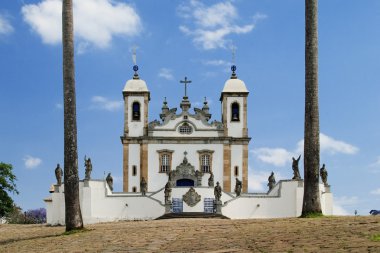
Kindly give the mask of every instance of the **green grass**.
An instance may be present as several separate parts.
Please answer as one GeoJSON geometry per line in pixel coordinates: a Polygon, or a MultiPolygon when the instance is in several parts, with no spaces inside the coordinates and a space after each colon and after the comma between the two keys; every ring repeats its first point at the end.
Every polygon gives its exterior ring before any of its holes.
{"type": "Polygon", "coordinates": [[[322,213],[316,212],[309,212],[311,213],[306,213],[302,214],[299,218],[321,218],[325,217],[322,213]]]}
{"type": "Polygon", "coordinates": [[[376,234],[372,235],[370,239],[372,240],[370,241],[379,242],[380,242],[380,234],[376,234]]]}

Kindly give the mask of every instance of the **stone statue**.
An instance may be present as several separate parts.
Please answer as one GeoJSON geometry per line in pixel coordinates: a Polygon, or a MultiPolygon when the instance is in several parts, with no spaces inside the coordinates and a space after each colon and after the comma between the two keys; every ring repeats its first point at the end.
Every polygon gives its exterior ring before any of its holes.
{"type": "Polygon", "coordinates": [[[214,175],[211,171],[210,173],[210,176],[208,180],[208,186],[210,187],[214,187],[214,175]]]}
{"type": "Polygon", "coordinates": [[[299,172],[299,168],[298,164],[301,157],[301,155],[297,158],[299,159],[294,159],[296,158],[292,157],[293,161],[292,165],[293,173],[294,175],[292,179],[295,180],[301,180],[301,177],[299,172]]]}
{"type": "Polygon", "coordinates": [[[85,161],[85,180],[90,180],[91,177],[92,167],[91,159],[89,157],[87,160],[86,155],[84,159],[85,161]]]}
{"type": "Polygon", "coordinates": [[[322,168],[320,170],[320,174],[322,181],[326,187],[328,185],[327,181],[328,173],[325,167],[325,164],[323,164],[322,168]]]}
{"type": "Polygon", "coordinates": [[[183,165],[184,163],[184,165],[188,164],[187,154],[188,154],[186,150],[184,153],[183,165]]]}
{"type": "Polygon", "coordinates": [[[222,194],[222,189],[220,185],[219,186],[219,182],[217,182],[215,187],[214,188],[214,193],[215,199],[217,202],[220,201],[222,194]]]}
{"type": "Polygon", "coordinates": [[[111,191],[113,191],[113,179],[110,172],[109,174],[108,172],[107,178],[106,176],[106,181],[111,191]]]}
{"type": "Polygon", "coordinates": [[[236,196],[240,196],[242,188],[242,181],[240,181],[237,177],[236,179],[235,190],[236,196]]]}
{"type": "Polygon", "coordinates": [[[140,184],[140,188],[142,195],[143,196],[147,195],[146,194],[147,188],[147,183],[144,177],[142,177],[140,184]]]}
{"type": "Polygon", "coordinates": [[[165,204],[171,203],[170,202],[172,188],[171,190],[171,183],[169,182],[167,182],[165,186],[164,195],[165,193],[165,204]]]}
{"type": "Polygon", "coordinates": [[[274,187],[276,183],[276,181],[274,176],[274,172],[272,171],[270,176],[268,178],[268,184],[267,184],[269,188],[269,191],[271,191],[274,187]]]}
{"type": "Polygon", "coordinates": [[[60,164],[57,164],[57,166],[55,170],[55,174],[57,182],[57,185],[60,186],[61,186],[62,182],[63,171],[61,167],[60,168],[60,164]]]}

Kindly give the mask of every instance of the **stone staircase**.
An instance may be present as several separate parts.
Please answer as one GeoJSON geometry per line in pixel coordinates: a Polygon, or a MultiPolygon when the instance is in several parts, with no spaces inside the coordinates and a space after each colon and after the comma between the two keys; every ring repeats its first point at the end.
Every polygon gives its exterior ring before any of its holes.
{"type": "Polygon", "coordinates": [[[212,213],[196,212],[183,212],[181,213],[168,213],[161,216],[156,219],[156,220],[165,219],[169,219],[188,218],[203,218],[222,219],[229,219],[229,218],[221,214],[212,213]]]}

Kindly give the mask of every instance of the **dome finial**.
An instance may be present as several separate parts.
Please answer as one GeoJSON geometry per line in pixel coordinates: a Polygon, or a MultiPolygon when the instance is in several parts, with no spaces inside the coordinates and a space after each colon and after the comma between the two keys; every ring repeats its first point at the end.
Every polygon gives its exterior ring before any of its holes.
{"type": "Polygon", "coordinates": [[[231,48],[232,52],[232,62],[231,71],[232,69],[231,79],[237,79],[236,70],[237,69],[235,64],[236,48],[233,44],[231,48]]]}
{"type": "Polygon", "coordinates": [[[164,97],[163,105],[162,109],[167,109],[168,108],[167,103],[167,99],[168,98],[164,97]]]}
{"type": "Polygon", "coordinates": [[[236,72],[237,67],[234,65],[232,65],[231,68],[232,74],[231,75],[231,79],[237,79],[237,76],[235,70],[236,72]]]}
{"type": "Polygon", "coordinates": [[[138,70],[139,69],[137,64],[136,49],[138,47],[134,46],[132,50],[132,55],[133,65],[134,63],[133,69],[135,73],[134,74],[133,79],[139,79],[138,70]]]}

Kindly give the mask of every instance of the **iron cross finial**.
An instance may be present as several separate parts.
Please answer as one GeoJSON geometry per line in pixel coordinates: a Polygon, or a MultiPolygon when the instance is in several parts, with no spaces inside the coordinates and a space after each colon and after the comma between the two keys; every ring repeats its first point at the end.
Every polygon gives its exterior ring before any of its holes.
{"type": "Polygon", "coordinates": [[[187,97],[187,84],[189,84],[193,81],[187,79],[187,77],[185,77],[184,80],[180,80],[180,84],[181,83],[185,84],[185,96],[183,97],[187,97]]]}
{"type": "Polygon", "coordinates": [[[133,64],[136,65],[137,65],[136,52],[137,47],[135,46],[133,46],[132,51],[132,56],[133,64]]]}
{"type": "Polygon", "coordinates": [[[236,49],[236,48],[233,44],[231,50],[232,48],[232,65],[235,65],[236,49]]]}

